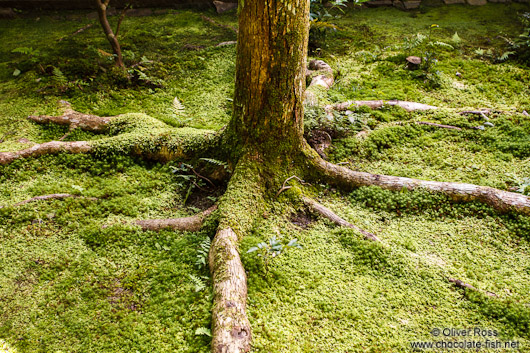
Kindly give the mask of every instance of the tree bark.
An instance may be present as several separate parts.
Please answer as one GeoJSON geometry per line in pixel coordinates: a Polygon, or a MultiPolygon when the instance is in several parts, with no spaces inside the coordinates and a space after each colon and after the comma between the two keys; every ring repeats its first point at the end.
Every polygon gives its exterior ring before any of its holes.
{"type": "Polygon", "coordinates": [[[233,116],[228,130],[240,145],[251,145],[271,157],[279,157],[286,153],[291,154],[297,147],[301,147],[303,139],[303,95],[305,87],[305,61],[307,56],[309,0],[256,0],[240,2],[239,15],[239,29],[236,64],[236,81],[233,116]]]}
{"type": "Polygon", "coordinates": [[[115,64],[120,68],[124,69],[124,65],[122,55],[121,48],[116,36],[113,31],[108,21],[107,14],[107,10],[110,0],[106,0],[102,2],[102,0],[95,0],[96,5],[98,14],[99,21],[102,27],[107,39],[110,44],[115,55],[115,64]]]}

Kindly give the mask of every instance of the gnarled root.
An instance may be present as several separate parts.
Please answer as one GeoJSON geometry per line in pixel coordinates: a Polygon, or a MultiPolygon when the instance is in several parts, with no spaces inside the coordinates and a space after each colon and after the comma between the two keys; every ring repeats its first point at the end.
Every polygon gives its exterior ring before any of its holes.
{"type": "Polygon", "coordinates": [[[102,117],[78,112],[72,109],[70,103],[63,101],[59,101],[64,108],[64,113],[60,116],[29,116],[28,119],[40,124],[54,123],[60,125],[67,125],[72,130],[76,128],[80,128],[86,131],[99,132],[105,132],[108,123],[115,117],[102,117]]]}
{"type": "Polygon", "coordinates": [[[422,189],[447,195],[455,201],[479,201],[489,205],[498,211],[503,213],[516,211],[515,212],[530,215],[530,197],[520,194],[496,189],[490,187],[461,183],[429,181],[402,177],[372,174],[364,172],[355,171],[330,163],[311,153],[310,158],[313,166],[324,180],[330,184],[349,190],[357,187],[374,185],[389,190],[398,191],[404,188],[411,190],[418,190],[422,189]]]}
{"type": "Polygon", "coordinates": [[[87,153],[92,151],[92,147],[89,142],[85,141],[68,142],[56,141],[52,141],[46,143],[38,144],[26,149],[14,152],[0,152],[0,165],[6,165],[18,159],[32,157],[36,157],[48,154],[52,154],[61,152],[78,153],[87,153]]]}
{"type": "Polygon", "coordinates": [[[334,213],[329,209],[312,199],[307,197],[303,197],[302,199],[304,203],[314,212],[323,217],[328,219],[334,223],[340,226],[354,229],[364,235],[366,239],[374,241],[381,241],[378,237],[373,234],[362,229],[348,222],[340,217],[334,213]]]}
{"type": "Polygon", "coordinates": [[[148,230],[155,231],[159,231],[163,229],[170,229],[184,231],[194,232],[200,230],[202,226],[204,221],[211,213],[217,209],[216,204],[208,209],[196,215],[190,217],[186,217],[173,219],[162,219],[140,220],[134,222],[141,227],[144,231],[148,230]]]}

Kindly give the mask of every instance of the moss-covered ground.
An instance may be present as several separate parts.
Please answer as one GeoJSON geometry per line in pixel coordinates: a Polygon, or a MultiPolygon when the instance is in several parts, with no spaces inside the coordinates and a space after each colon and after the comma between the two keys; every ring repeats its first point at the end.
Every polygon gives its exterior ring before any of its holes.
{"type": "MultiPolygon", "coordinates": [[[[324,185],[314,185],[304,190],[349,221],[380,236],[382,244],[367,243],[359,234],[301,214],[303,208],[290,204],[295,192],[285,191],[240,245],[249,282],[249,309],[255,352],[411,352],[410,341],[433,341],[433,328],[483,328],[499,332],[489,340],[519,341],[519,349],[494,351],[530,351],[530,221],[527,217],[501,216],[480,205],[453,205],[450,200],[422,193],[394,193],[364,187],[344,195],[324,185]],[[303,246],[280,255],[266,272],[261,259],[247,249],[275,235],[284,242],[297,237],[303,246]],[[493,298],[462,291],[449,283],[447,277],[456,278],[498,296],[493,298]]],[[[22,161],[0,168],[0,206],[9,206],[34,196],[55,193],[77,194],[86,198],[38,202],[0,209],[0,352],[209,352],[211,292],[207,269],[196,264],[206,239],[214,234],[211,225],[198,234],[171,232],[142,232],[131,223],[136,219],[185,216],[197,212],[194,202],[185,203],[187,184],[171,171],[178,163],[163,165],[117,155],[95,156],[57,155],[22,161]]],[[[475,183],[505,189],[521,189],[530,177],[530,118],[521,112],[530,110],[530,69],[514,61],[498,62],[494,59],[507,50],[502,36],[515,37],[522,29],[516,13],[530,10],[528,5],[491,4],[483,7],[452,6],[425,8],[409,12],[388,8],[349,11],[336,21],[341,31],[331,35],[316,52],[339,72],[335,86],[321,97],[327,104],[352,99],[405,99],[444,107],[436,113],[408,113],[394,108],[375,112],[359,109],[337,117],[340,132],[328,154],[333,162],[344,162],[356,170],[426,179],[475,183]],[[409,71],[403,67],[406,55],[432,55],[439,60],[430,70],[409,71]],[[489,116],[490,127],[480,117],[460,117],[453,108],[488,108],[498,111],[489,116]],[[405,39],[432,31],[430,39],[454,46],[410,46],[405,39]],[[484,130],[444,130],[413,124],[419,120],[466,127],[484,126],[484,130]],[[435,23],[440,29],[428,30],[435,23]]],[[[43,13],[0,22],[0,138],[7,134],[0,151],[13,151],[28,145],[26,140],[41,142],[61,138],[66,132],[65,128],[35,125],[24,118],[31,114],[58,113],[58,100],[68,100],[76,110],[104,116],[140,111],[174,126],[219,129],[230,117],[236,47],[215,45],[235,39],[235,33],[202,20],[200,12],[182,10],[143,17],[127,17],[122,24],[121,42],[134,79],[130,84],[109,66],[108,46],[90,13],[43,13]],[[71,33],[89,24],[94,26],[72,37],[71,33]],[[176,96],[184,110],[173,103],[176,96]],[[26,54],[11,51],[21,47],[26,54]]],[[[235,14],[204,13],[221,23],[235,25],[235,14]]],[[[322,111],[310,110],[307,115],[308,126],[322,124],[322,111]]],[[[97,139],[103,136],[74,131],[66,140],[97,139]]]]}

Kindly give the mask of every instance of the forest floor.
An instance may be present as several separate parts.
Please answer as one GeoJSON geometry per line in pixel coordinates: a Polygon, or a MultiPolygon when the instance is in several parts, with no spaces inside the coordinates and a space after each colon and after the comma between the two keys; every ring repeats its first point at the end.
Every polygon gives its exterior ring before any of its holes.
{"type": "MultiPolygon", "coordinates": [[[[518,341],[518,349],[492,349],[496,352],[530,351],[530,217],[498,215],[486,206],[454,204],[445,199],[421,192],[391,192],[368,187],[344,195],[325,185],[311,185],[306,191],[347,220],[379,236],[381,244],[368,243],[356,231],[340,229],[286,203],[289,195],[283,194],[239,246],[248,279],[248,310],[255,352],[409,352],[414,341],[465,340],[461,337],[431,336],[433,328],[467,329],[476,327],[497,332],[498,336],[468,337],[466,341],[518,341]],[[267,271],[261,259],[247,249],[274,236],[283,240],[298,239],[303,248],[291,250],[274,259],[267,271]],[[455,277],[497,298],[466,293],[446,280],[455,277]]],[[[133,220],[191,215],[213,203],[220,193],[200,191],[178,172],[179,162],[162,164],[119,155],[59,155],[19,161],[0,168],[0,208],[0,231],[0,352],[209,352],[212,291],[202,249],[214,233],[210,225],[199,233],[142,232],[133,220]],[[67,192],[84,197],[11,206],[33,196],[67,192]]],[[[436,112],[410,113],[394,108],[372,111],[360,108],[335,116],[333,146],[326,151],[331,160],[361,171],[433,180],[463,182],[521,191],[530,183],[530,116],[530,69],[512,60],[498,62],[497,58],[507,51],[504,37],[513,38],[522,31],[517,12],[530,11],[530,6],[521,4],[490,4],[482,7],[454,6],[424,8],[406,13],[392,8],[350,10],[333,21],[341,30],[328,36],[313,53],[330,64],[337,74],[335,85],[321,96],[323,104],[364,99],[401,99],[444,107],[436,112]],[[434,55],[439,61],[428,70],[406,71],[404,58],[410,55],[434,55]],[[457,110],[489,108],[489,124],[479,116],[459,116],[457,110]],[[462,132],[415,124],[418,120],[463,127],[462,132]],[[448,44],[427,45],[429,41],[448,44]],[[482,130],[464,128],[482,126],[482,130]]],[[[120,38],[133,80],[131,84],[112,68],[110,51],[95,18],[84,12],[40,13],[0,22],[0,152],[14,151],[32,144],[59,139],[68,132],[65,127],[35,125],[26,116],[59,113],[59,100],[68,100],[76,111],[104,116],[135,112],[145,113],[172,125],[219,130],[230,119],[235,69],[235,45],[216,45],[236,39],[235,32],[202,19],[203,14],[224,25],[237,25],[236,14],[174,10],[144,17],[125,17],[120,38]],[[94,25],[77,34],[71,34],[90,24],[94,25]]],[[[306,110],[306,127],[330,127],[319,108],[306,110]]],[[[74,130],[66,141],[99,139],[101,135],[74,130]]]]}

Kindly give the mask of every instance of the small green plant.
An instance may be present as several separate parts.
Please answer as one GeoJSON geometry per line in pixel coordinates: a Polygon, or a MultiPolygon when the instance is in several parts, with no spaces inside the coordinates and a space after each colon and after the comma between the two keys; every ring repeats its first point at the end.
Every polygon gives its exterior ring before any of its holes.
{"type": "Polygon", "coordinates": [[[521,22],[524,28],[522,33],[520,35],[513,39],[505,37],[501,37],[508,45],[508,50],[500,55],[497,59],[497,61],[505,61],[512,57],[523,62],[529,63],[528,62],[530,59],[530,12],[524,12],[520,17],[521,22]]]}
{"type": "Polygon", "coordinates": [[[211,245],[211,239],[207,236],[203,242],[201,242],[197,255],[196,264],[199,268],[200,269],[205,268],[208,262],[208,257],[211,245]]]}
{"type": "MultiPolygon", "coordinates": [[[[346,6],[347,0],[310,0],[310,22],[309,45],[309,49],[314,52],[317,52],[322,47],[326,47],[326,40],[330,34],[338,30],[337,26],[328,21],[336,17],[333,13],[333,10],[338,10],[342,12],[344,7],[346,6]]],[[[368,0],[355,0],[355,4],[360,4],[368,0]]]]}
{"type": "Polygon", "coordinates": [[[201,335],[209,337],[212,337],[212,334],[210,329],[203,327],[199,327],[201,328],[197,328],[195,332],[195,335],[199,336],[201,335]]]}
{"type": "MultiPolygon", "coordinates": [[[[185,204],[192,192],[197,189],[205,192],[208,191],[208,185],[211,187],[215,187],[212,181],[199,173],[195,167],[186,163],[181,163],[177,166],[169,166],[178,179],[177,185],[184,189],[185,191],[183,202],[185,204]]],[[[228,164],[222,161],[210,158],[200,158],[199,160],[218,167],[223,167],[229,174],[231,171],[228,164]]]]}
{"type": "Polygon", "coordinates": [[[223,167],[226,171],[230,173],[231,171],[228,164],[227,163],[216,159],[208,158],[200,158],[200,160],[206,162],[215,166],[223,167]]]}
{"type": "Polygon", "coordinates": [[[28,68],[40,62],[40,51],[31,47],[17,47],[10,52],[22,55],[21,60],[16,64],[17,66],[13,72],[13,76],[19,76],[23,70],[28,68]]]}
{"type": "Polygon", "coordinates": [[[530,177],[522,178],[518,177],[514,174],[509,174],[508,176],[510,179],[510,183],[513,184],[513,191],[526,195],[530,195],[530,177]]]}
{"type": "Polygon", "coordinates": [[[191,282],[194,286],[194,290],[195,292],[199,292],[205,289],[206,287],[206,282],[209,278],[205,276],[201,276],[201,277],[191,274],[189,274],[189,277],[191,282]]]}
{"type": "MultiPolygon", "coordinates": [[[[431,88],[436,88],[440,87],[442,82],[440,72],[436,68],[438,61],[439,54],[438,50],[440,49],[455,50],[454,46],[448,43],[440,41],[436,41],[432,39],[433,31],[440,29],[440,26],[436,24],[429,25],[427,36],[421,33],[418,33],[410,38],[406,38],[401,46],[402,49],[409,55],[417,55],[422,59],[419,71],[413,73],[417,78],[423,80],[426,85],[431,88]]],[[[461,39],[456,32],[451,39],[454,45],[458,46],[461,42],[461,39]]]]}
{"type": "Polygon", "coordinates": [[[298,243],[298,239],[294,238],[285,244],[283,243],[274,236],[267,242],[263,242],[259,243],[255,247],[251,247],[247,252],[248,253],[258,252],[257,256],[262,257],[264,266],[265,272],[268,273],[271,263],[283,253],[289,249],[301,249],[302,245],[298,243]]]}
{"type": "Polygon", "coordinates": [[[183,204],[186,204],[187,201],[192,192],[196,189],[204,190],[205,182],[202,178],[197,175],[193,166],[189,164],[185,163],[181,163],[178,167],[172,166],[170,167],[178,179],[177,185],[186,190],[184,195],[183,204]]]}

